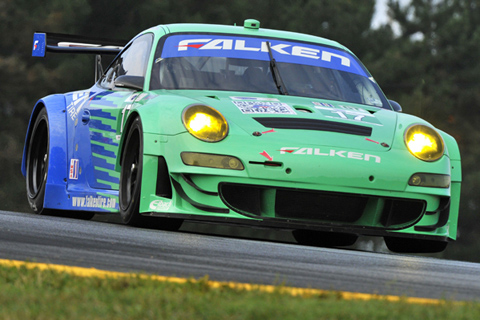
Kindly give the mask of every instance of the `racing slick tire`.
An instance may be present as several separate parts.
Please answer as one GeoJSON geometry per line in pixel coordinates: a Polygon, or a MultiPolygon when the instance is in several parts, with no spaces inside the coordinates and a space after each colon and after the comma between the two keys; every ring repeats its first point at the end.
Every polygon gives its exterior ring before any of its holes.
{"type": "Polygon", "coordinates": [[[292,232],[293,237],[299,244],[304,245],[323,247],[352,246],[358,238],[358,236],[354,234],[339,233],[333,232],[325,232],[310,230],[303,230],[299,229],[292,232]]]}
{"type": "Polygon", "coordinates": [[[444,251],[448,245],[448,241],[441,241],[418,239],[413,239],[397,237],[384,237],[385,243],[388,249],[393,252],[400,253],[436,253],[444,251]]]}
{"type": "Polygon", "coordinates": [[[141,186],[143,166],[143,128],[139,117],[135,117],[126,136],[124,149],[122,153],[119,193],[119,204],[120,214],[124,223],[128,225],[139,227],[175,231],[181,227],[183,220],[179,219],[156,217],[152,217],[142,216],[139,212],[139,208],[141,192],[141,186]]]}

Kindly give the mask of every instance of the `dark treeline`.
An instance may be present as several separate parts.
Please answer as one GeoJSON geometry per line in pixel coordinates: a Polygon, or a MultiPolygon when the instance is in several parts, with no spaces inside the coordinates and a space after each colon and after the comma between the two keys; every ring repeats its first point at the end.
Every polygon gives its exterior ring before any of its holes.
{"type": "Polygon", "coordinates": [[[480,262],[480,238],[476,237],[478,208],[480,200],[477,195],[480,173],[476,163],[480,158],[480,151],[477,147],[480,136],[480,112],[476,109],[480,104],[480,64],[476,62],[480,55],[480,0],[412,0],[408,6],[402,7],[394,0],[389,0],[390,24],[374,30],[370,28],[376,0],[232,0],[228,1],[168,0],[133,1],[79,0],[46,0],[41,3],[25,0],[1,0],[0,5],[0,171],[0,210],[29,211],[24,190],[24,182],[20,169],[25,133],[30,113],[36,100],[48,94],[86,88],[92,85],[94,76],[94,57],[49,54],[46,60],[30,58],[33,32],[38,31],[92,35],[104,38],[129,39],[142,30],[158,24],[181,22],[194,22],[242,25],[246,18],[261,20],[261,27],[302,32],[333,39],[349,47],[364,63],[374,76],[389,98],[397,101],[402,105],[404,112],[420,116],[439,128],[453,135],[459,143],[462,154],[463,176],[459,239],[439,257],[480,262]]]}

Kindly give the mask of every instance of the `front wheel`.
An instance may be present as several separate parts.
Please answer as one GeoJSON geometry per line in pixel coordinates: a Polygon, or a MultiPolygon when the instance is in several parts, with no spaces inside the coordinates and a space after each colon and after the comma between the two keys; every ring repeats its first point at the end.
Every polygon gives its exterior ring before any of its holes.
{"type": "Polygon", "coordinates": [[[120,212],[123,222],[128,225],[140,227],[151,228],[166,230],[178,230],[182,224],[183,220],[177,219],[142,216],[139,212],[143,166],[143,128],[139,117],[134,119],[125,139],[125,147],[122,153],[119,194],[119,202],[120,212]]]}
{"type": "Polygon", "coordinates": [[[119,190],[119,204],[121,217],[124,223],[130,225],[137,225],[142,221],[139,211],[139,207],[141,187],[141,182],[143,159],[143,129],[139,118],[136,118],[132,126],[129,131],[125,141],[125,148],[122,155],[121,162],[120,187],[119,190]]]}

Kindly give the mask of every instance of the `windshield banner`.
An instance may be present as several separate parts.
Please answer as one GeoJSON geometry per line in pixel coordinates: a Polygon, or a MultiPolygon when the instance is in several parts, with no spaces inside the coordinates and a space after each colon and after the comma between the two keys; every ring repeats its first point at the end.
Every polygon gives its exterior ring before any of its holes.
{"type": "Polygon", "coordinates": [[[197,56],[209,56],[270,61],[267,44],[269,40],[273,58],[278,62],[291,63],[309,65],[333,69],[358,74],[362,76],[368,76],[363,68],[352,55],[346,52],[327,47],[305,43],[300,43],[278,39],[265,39],[253,37],[241,37],[229,35],[214,35],[210,34],[204,35],[180,34],[182,35],[173,35],[167,38],[163,47],[162,58],[197,56]]]}

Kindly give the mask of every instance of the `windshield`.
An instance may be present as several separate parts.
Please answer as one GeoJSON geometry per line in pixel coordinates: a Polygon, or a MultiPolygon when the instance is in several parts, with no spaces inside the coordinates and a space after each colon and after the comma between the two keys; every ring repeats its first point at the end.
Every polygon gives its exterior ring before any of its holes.
{"type": "Polygon", "coordinates": [[[267,40],[258,38],[210,35],[174,35],[167,38],[164,43],[159,44],[153,66],[150,89],[173,89],[220,90],[280,94],[348,102],[378,107],[390,108],[379,88],[355,57],[344,51],[318,45],[279,40],[267,40]],[[279,90],[272,65],[276,65],[276,70],[280,75],[286,90],[279,90]],[[267,44],[270,44],[271,57],[267,44]],[[272,64],[272,57],[276,63],[272,64]]]}

